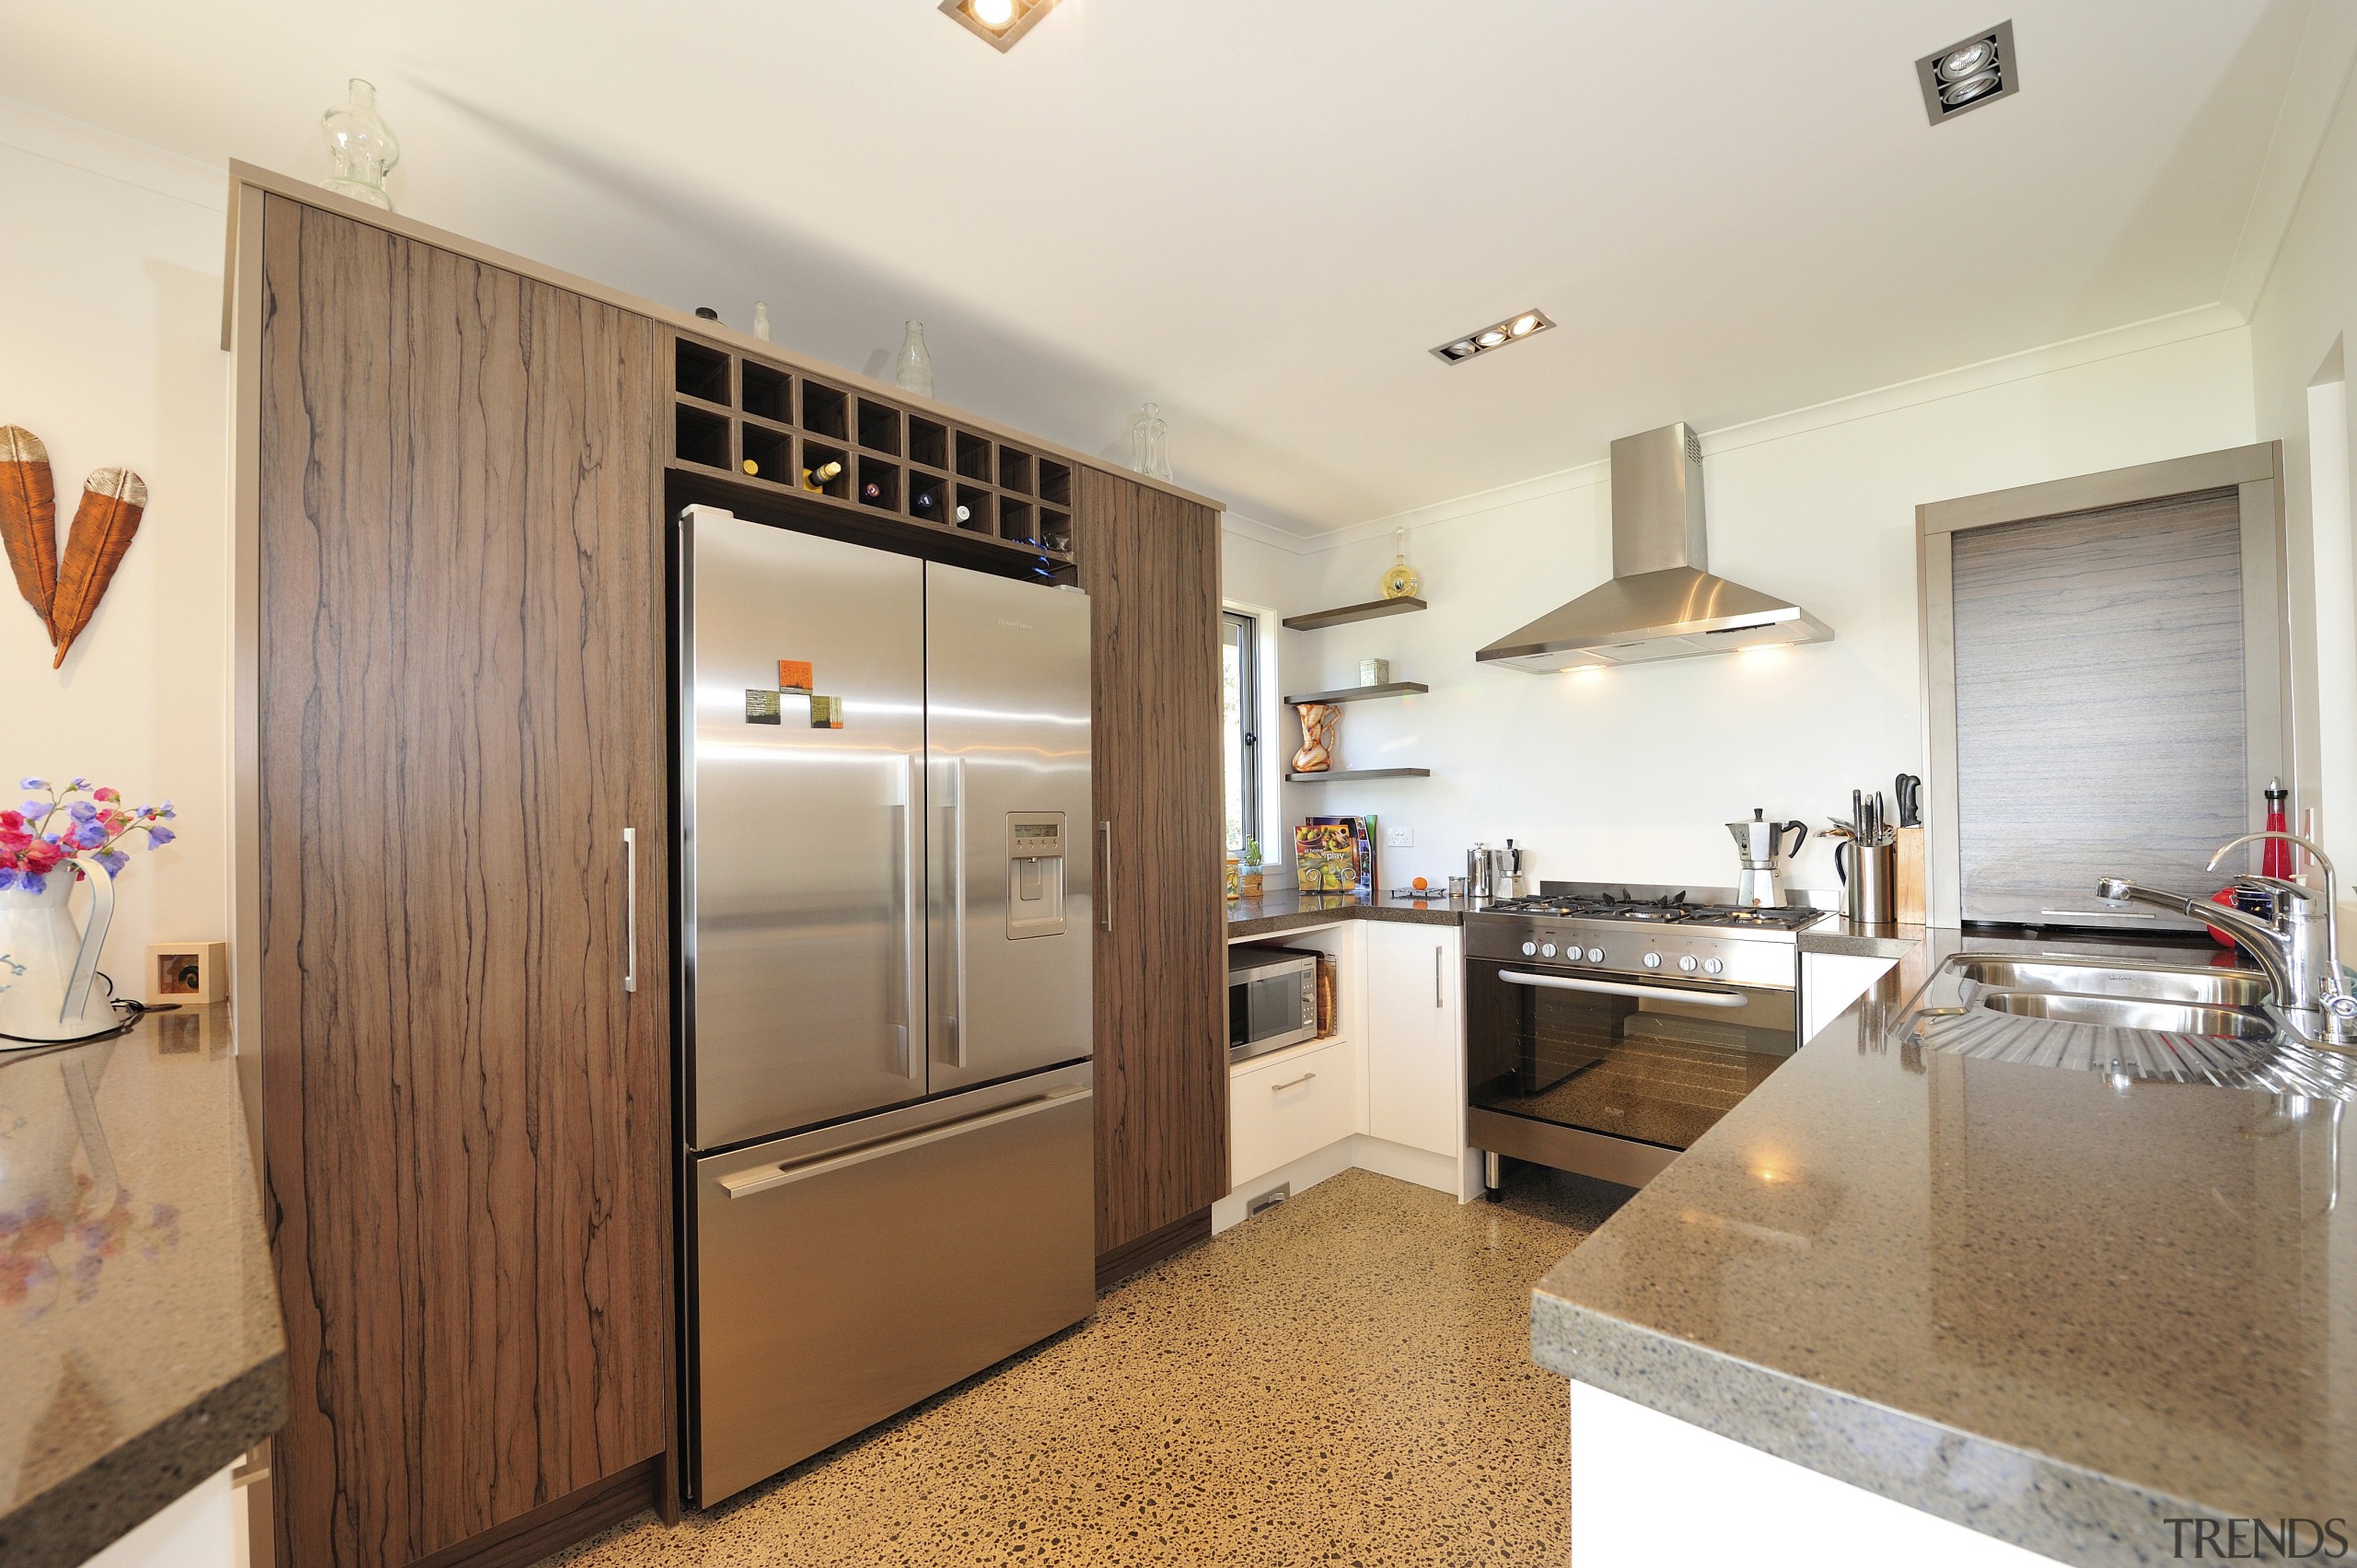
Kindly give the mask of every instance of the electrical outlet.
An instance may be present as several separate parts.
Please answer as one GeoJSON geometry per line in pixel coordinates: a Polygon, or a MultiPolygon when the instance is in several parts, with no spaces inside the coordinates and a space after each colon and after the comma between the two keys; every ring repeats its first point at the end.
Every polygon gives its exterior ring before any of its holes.
{"type": "Polygon", "coordinates": [[[1412,828],[1394,827],[1386,830],[1385,839],[1386,848],[1411,848],[1414,844],[1414,835],[1412,828]]]}

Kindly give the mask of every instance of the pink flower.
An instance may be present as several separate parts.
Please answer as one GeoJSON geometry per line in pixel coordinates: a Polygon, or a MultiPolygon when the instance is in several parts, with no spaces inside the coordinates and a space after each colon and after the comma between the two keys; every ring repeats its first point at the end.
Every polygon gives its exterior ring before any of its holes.
{"type": "Polygon", "coordinates": [[[115,801],[120,799],[120,792],[110,786],[101,786],[94,792],[94,798],[100,801],[115,801]]]}

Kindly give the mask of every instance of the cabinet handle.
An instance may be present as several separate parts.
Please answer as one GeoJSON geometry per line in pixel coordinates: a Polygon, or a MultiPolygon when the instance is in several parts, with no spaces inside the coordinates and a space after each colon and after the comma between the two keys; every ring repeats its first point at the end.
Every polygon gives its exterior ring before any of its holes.
{"type": "Polygon", "coordinates": [[[1271,1091],[1273,1093],[1306,1084],[1313,1080],[1317,1075],[1314,1072],[1306,1074],[1300,1077],[1290,1081],[1272,1085],[1271,1091]]]}
{"type": "Polygon", "coordinates": [[[1445,946],[1436,946],[1434,951],[1434,1007],[1438,1009],[1444,1007],[1443,984],[1443,976],[1445,946]]]}
{"type": "Polygon", "coordinates": [[[625,853],[625,967],[622,988],[626,993],[634,993],[637,988],[636,979],[637,935],[635,850],[636,837],[634,826],[622,829],[622,837],[625,853]]]}
{"type": "Polygon", "coordinates": [[[1103,872],[1097,890],[1101,929],[1109,933],[1112,931],[1112,889],[1113,851],[1110,820],[1102,820],[1099,824],[1100,842],[1102,846],[1103,872]]]}

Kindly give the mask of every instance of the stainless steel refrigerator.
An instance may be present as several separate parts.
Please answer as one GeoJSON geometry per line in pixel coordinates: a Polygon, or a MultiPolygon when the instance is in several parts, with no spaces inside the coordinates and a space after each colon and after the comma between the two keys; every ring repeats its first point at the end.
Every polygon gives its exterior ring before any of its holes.
{"type": "Polygon", "coordinates": [[[1094,1287],[1089,610],[1086,595],[760,525],[701,505],[678,519],[676,547],[684,1225],[684,1361],[690,1493],[709,1505],[1087,1316],[1094,1287]]]}

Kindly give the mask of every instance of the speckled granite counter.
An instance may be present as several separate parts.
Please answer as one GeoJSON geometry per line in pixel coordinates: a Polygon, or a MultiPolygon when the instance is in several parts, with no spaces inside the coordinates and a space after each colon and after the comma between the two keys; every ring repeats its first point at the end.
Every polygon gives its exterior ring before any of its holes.
{"type": "Polygon", "coordinates": [[[1402,899],[1388,893],[1319,895],[1271,888],[1263,898],[1227,903],[1227,934],[1230,939],[1271,935],[1350,919],[1368,919],[1424,923],[1461,925],[1470,906],[1448,899],[1444,891],[1427,900],[1402,899]]]}
{"type": "Polygon", "coordinates": [[[2052,950],[1933,930],[1869,993],[1730,1113],[1537,1286],[1531,1328],[1535,1359],[1549,1368],[1885,1496],[2074,1564],[2173,1562],[2170,1517],[2357,1517],[2357,1195],[2340,1192],[2343,1159],[2357,1159],[2357,1117],[2336,1106],[2209,1087],[2139,1082],[1887,1045],[1884,1030],[1933,970],[1959,947],[2052,950]]]}
{"type": "Polygon", "coordinates": [[[116,1040],[0,1056],[0,1561],[14,1568],[71,1568],[141,1523],[276,1429],[283,1418],[284,1344],[223,1006],[154,1015],[116,1040]]]}

